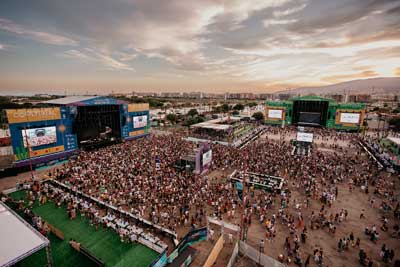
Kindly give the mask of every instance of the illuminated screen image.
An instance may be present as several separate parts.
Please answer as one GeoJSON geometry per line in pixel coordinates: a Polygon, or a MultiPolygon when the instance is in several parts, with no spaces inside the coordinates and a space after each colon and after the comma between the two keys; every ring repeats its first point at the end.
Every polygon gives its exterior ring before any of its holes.
{"type": "Polygon", "coordinates": [[[360,113],[341,113],[340,116],[340,122],[343,123],[349,123],[358,124],[360,119],[360,113]]]}
{"type": "Polygon", "coordinates": [[[133,127],[136,128],[142,128],[147,126],[147,115],[143,115],[141,116],[137,116],[133,117],[133,127]]]}
{"type": "Polygon", "coordinates": [[[206,153],[204,153],[202,157],[203,161],[203,166],[204,166],[210,163],[212,159],[212,150],[207,151],[206,153]]]}
{"type": "Polygon", "coordinates": [[[34,147],[48,144],[57,143],[56,128],[55,126],[50,126],[52,127],[45,127],[22,130],[22,134],[24,142],[24,145],[26,148],[28,143],[30,147],[34,147]]]}
{"type": "Polygon", "coordinates": [[[311,133],[298,132],[297,135],[297,141],[304,142],[310,142],[310,144],[313,140],[313,134],[311,133]]]}
{"type": "Polygon", "coordinates": [[[271,118],[282,119],[282,110],[274,110],[270,109],[269,111],[268,109],[268,118],[271,118]]]}

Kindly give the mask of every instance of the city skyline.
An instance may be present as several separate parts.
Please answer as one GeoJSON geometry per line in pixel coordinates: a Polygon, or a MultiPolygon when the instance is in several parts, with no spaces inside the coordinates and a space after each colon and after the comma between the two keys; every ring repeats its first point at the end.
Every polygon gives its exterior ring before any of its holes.
{"type": "Polygon", "coordinates": [[[70,1],[60,2],[47,0],[27,1],[18,0],[14,1],[5,0],[0,3],[0,93],[32,94],[36,93],[75,94],[107,94],[113,92],[128,93],[132,91],[186,91],[223,92],[230,90],[237,92],[271,92],[304,86],[325,85],[356,79],[400,76],[400,2],[395,0],[368,0],[314,1],[310,0],[240,1],[125,1],[70,1]]]}

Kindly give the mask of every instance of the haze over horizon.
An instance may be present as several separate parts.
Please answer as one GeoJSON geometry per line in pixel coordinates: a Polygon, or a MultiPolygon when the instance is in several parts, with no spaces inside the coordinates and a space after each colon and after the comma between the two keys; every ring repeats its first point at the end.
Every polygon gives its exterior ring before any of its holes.
{"type": "Polygon", "coordinates": [[[90,0],[54,1],[50,0],[25,1],[21,0],[2,0],[0,4],[0,94],[12,92],[19,94],[39,93],[70,94],[104,94],[113,92],[150,91],[187,91],[224,92],[228,90],[239,92],[270,92],[305,86],[319,86],[359,79],[381,77],[400,77],[400,0],[342,0],[338,1],[292,0],[228,1],[220,0],[188,1],[90,0]]]}

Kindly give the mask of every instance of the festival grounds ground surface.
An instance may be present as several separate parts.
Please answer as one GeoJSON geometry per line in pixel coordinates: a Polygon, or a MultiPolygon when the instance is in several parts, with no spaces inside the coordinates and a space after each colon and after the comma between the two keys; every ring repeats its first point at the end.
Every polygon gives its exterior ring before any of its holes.
{"type": "MultiPolygon", "coordinates": [[[[119,236],[113,231],[101,228],[96,231],[95,227],[91,226],[86,218],[79,216],[74,220],[68,219],[65,207],[57,208],[52,201],[42,206],[35,205],[33,209],[34,213],[40,216],[46,221],[59,229],[64,233],[65,239],[62,241],[53,235],[49,236],[54,264],[57,267],[87,267],[94,266],[93,263],[84,256],[72,249],[68,242],[70,238],[74,239],[85,247],[104,262],[106,266],[121,267],[138,267],[147,266],[159,255],[156,252],[140,244],[127,244],[120,242],[119,236]]],[[[27,258],[21,262],[21,267],[34,267],[45,266],[46,262],[45,250],[42,250],[27,258]]],[[[11,194],[14,199],[20,199],[24,198],[24,191],[19,191],[11,194]]]]}
{"type": "MultiPolygon", "coordinates": [[[[335,235],[330,234],[324,230],[309,230],[306,244],[302,245],[301,252],[303,258],[310,253],[317,247],[324,249],[324,266],[335,267],[358,267],[358,248],[352,248],[340,254],[337,250],[338,239],[347,236],[352,232],[361,239],[361,246],[374,261],[374,266],[384,266],[379,257],[380,248],[384,244],[395,251],[395,259],[400,255],[400,241],[389,237],[389,232],[380,232],[380,240],[375,243],[369,240],[363,232],[366,226],[371,227],[374,223],[379,227],[381,223],[380,219],[382,214],[378,207],[379,202],[371,208],[368,200],[369,196],[357,189],[350,193],[346,184],[340,184],[339,189],[339,195],[338,199],[331,208],[331,212],[337,212],[341,209],[347,209],[349,213],[347,220],[340,224],[335,235]],[[364,210],[365,219],[360,220],[359,215],[364,210]]],[[[145,261],[149,262],[156,257],[156,253],[142,246],[137,247],[120,243],[118,235],[109,231],[99,230],[98,232],[83,219],[79,217],[74,221],[68,220],[65,209],[56,209],[52,203],[39,207],[35,207],[34,211],[64,232],[66,239],[75,238],[106,262],[108,266],[148,266],[145,261]],[[139,263],[137,255],[143,258],[143,262],[139,263]],[[145,260],[146,253],[150,254],[145,260]]],[[[66,241],[62,242],[54,237],[50,236],[52,242],[53,258],[56,266],[90,266],[76,252],[71,249],[66,241]]],[[[265,254],[276,259],[284,250],[284,239],[289,235],[287,226],[277,224],[277,238],[265,244],[265,254]]],[[[247,242],[256,249],[259,245],[259,241],[265,237],[265,228],[254,219],[249,229],[247,242]]],[[[315,140],[319,150],[329,153],[356,153],[355,149],[348,149],[341,151],[326,146],[334,143],[346,149],[349,144],[345,141],[330,141],[315,140]],[[326,147],[320,147],[321,143],[325,143],[326,147]]],[[[209,240],[193,246],[200,252],[191,266],[197,267],[203,265],[213,245],[209,240]]],[[[15,182],[29,179],[29,172],[13,177],[0,179],[0,191],[15,186],[15,182]]],[[[225,244],[220,256],[214,266],[219,267],[226,266],[233,249],[233,245],[225,244]]],[[[214,171],[208,174],[211,181],[225,180],[232,169],[214,171]]],[[[292,200],[304,201],[304,193],[299,190],[295,184],[290,183],[289,187],[293,194],[292,200]]],[[[309,217],[312,211],[318,212],[321,206],[318,200],[312,200],[310,208],[303,211],[305,218],[309,217]]],[[[241,257],[234,266],[252,266],[249,259],[241,257]]],[[[268,133],[260,138],[267,138],[278,143],[280,138],[279,134],[268,133]]],[[[40,266],[29,263],[28,258],[22,266],[40,266]]],[[[38,178],[45,174],[45,171],[34,172],[38,178]]],[[[231,222],[239,225],[239,219],[237,215],[231,222]]],[[[277,214],[277,207],[269,212],[277,214]]],[[[390,216],[390,228],[393,224],[393,218],[390,216]]],[[[309,266],[313,267],[317,265],[312,261],[309,266]]],[[[287,141],[294,136],[286,136],[287,141]]],[[[290,208],[291,214],[296,212],[290,208]]],[[[367,157],[364,153],[363,157],[367,157]]]]}

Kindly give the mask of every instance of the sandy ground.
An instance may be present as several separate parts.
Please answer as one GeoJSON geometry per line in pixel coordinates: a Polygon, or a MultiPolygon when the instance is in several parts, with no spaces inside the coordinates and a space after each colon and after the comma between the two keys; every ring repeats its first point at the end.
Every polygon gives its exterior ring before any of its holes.
{"type": "MultiPolygon", "coordinates": [[[[21,173],[16,176],[6,177],[4,178],[0,178],[0,191],[1,191],[15,187],[17,183],[20,183],[26,181],[30,181],[32,176],[30,172],[23,172],[25,173],[21,173]]],[[[55,166],[33,172],[34,178],[36,180],[40,180],[44,179],[48,172],[51,168],[55,168],[58,166],[55,166]]]]}
{"type": "MultiPolygon", "coordinates": [[[[338,199],[332,206],[329,211],[336,214],[341,208],[349,210],[349,215],[346,221],[341,223],[338,227],[335,235],[330,234],[325,230],[308,230],[308,236],[306,244],[302,244],[300,249],[303,260],[313,252],[314,247],[322,247],[324,252],[324,266],[351,267],[358,267],[358,248],[351,248],[347,251],[339,253],[337,250],[338,239],[349,235],[352,231],[355,237],[361,238],[361,246],[374,261],[374,266],[384,266],[379,259],[379,252],[382,245],[386,243],[386,246],[395,250],[395,259],[400,257],[400,241],[389,237],[389,234],[395,222],[391,213],[389,217],[389,232],[378,231],[381,235],[381,239],[375,244],[368,240],[363,232],[366,226],[370,227],[375,223],[378,227],[382,224],[379,220],[382,215],[377,207],[370,207],[368,200],[369,196],[358,190],[356,190],[350,193],[346,185],[339,185],[339,194],[338,199]],[[365,210],[365,219],[359,219],[361,210],[365,210]]],[[[265,249],[265,254],[275,258],[284,251],[283,247],[285,238],[289,235],[288,227],[277,223],[277,235],[273,241],[266,242],[265,249]]],[[[264,226],[259,223],[254,216],[252,224],[249,228],[247,242],[254,247],[257,248],[261,239],[264,239],[265,233],[264,226]]],[[[200,251],[192,265],[196,267],[203,265],[217,238],[215,238],[214,243],[210,241],[201,242],[193,246],[200,251]]],[[[14,177],[9,177],[0,179],[0,191],[14,187],[16,183],[30,179],[30,173],[26,172],[14,177]]],[[[225,243],[224,247],[215,265],[216,266],[226,266],[233,249],[233,244],[225,243]]],[[[307,209],[301,210],[308,223],[308,217],[314,209],[317,213],[322,205],[316,200],[312,200],[311,206],[307,209]]],[[[210,180],[225,178],[233,170],[225,170],[223,171],[214,171],[208,175],[210,180]]],[[[296,187],[292,187],[292,199],[305,200],[304,192],[299,192],[296,187]]],[[[251,266],[248,259],[244,258],[240,258],[234,266],[251,266]]],[[[48,170],[35,171],[35,175],[36,179],[42,179],[44,175],[48,173],[48,170]]],[[[328,153],[335,151],[331,148],[320,148],[322,140],[316,139],[315,142],[320,149],[328,153]]],[[[268,134],[268,139],[279,141],[279,135],[268,134]]],[[[340,147],[348,147],[348,142],[339,142],[340,147]]],[[[278,212],[276,207],[269,212],[272,214],[278,212]]],[[[238,217],[232,221],[238,225],[239,221],[238,217]]],[[[181,229],[181,235],[186,232],[186,229],[181,229]]],[[[317,266],[312,260],[310,266],[317,266]]],[[[296,136],[286,136],[287,140],[296,136]]],[[[329,141],[328,144],[333,144],[333,141],[329,141]]],[[[377,201],[376,206],[381,201],[377,201]]],[[[261,138],[265,138],[264,134],[261,138]]]]}
{"type": "MultiPolygon", "coordinates": [[[[378,231],[381,235],[381,239],[375,244],[369,240],[363,232],[366,226],[370,227],[375,223],[378,227],[382,224],[378,220],[382,215],[377,209],[370,207],[368,203],[368,195],[359,191],[350,192],[345,186],[339,186],[339,193],[338,200],[334,203],[330,209],[331,212],[338,212],[341,208],[349,210],[349,215],[346,221],[342,222],[338,227],[334,236],[325,230],[312,230],[308,226],[308,238],[305,244],[301,244],[301,250],[304,259],[307,255],[312,254],[314,247],[322,247],[324,252],[325,266],[335,266],[339,267],[358,266],[358,248],[351,248],[347,251],[339,253],[337,250],[337,245],[339,238],[346,237],[353,231],[355,238],[359,237],[361,240],[361,246],[374,260],[379,261],[379,252],[382,245],[386,244],[387,247],[395,249],[395,254],[398,258],[400,251],[400,241],[390,237],[388,232],[378,231]],[[363,208],[366,219],[359,219],[360,214],[363,208]]],[[[277,224],[277,235],[273,241],[266,243],[265,250],[266,254],[276,259],[279,254],[284,254],[284,242],[286,237],[290,236],[288,228],[286,225],[277,224]]],[[[265,228],[254,217],[254,221],[249,229],[247,242],[254,247],[258,246],[260,240],[264,238],[265,228]]],[[[317,211],[322,207],[318,201],[313,200],[310,208],[301,210],[306,218],[310,215],[312,210],[317,211]]],[[[299,199],[304,200],[305,198],[294,189],[292,199],[299,199]]],[[[277,213],[277,209],[273,209],[270,213],[277,213]]],[[[391,218],[390,226],[393,226],[393,218],[391,218]]],[[[292,208],[291,212],[296,212],[292,208]]],[[[314,263],[310,266],[316,266],[314,263]]]]}

